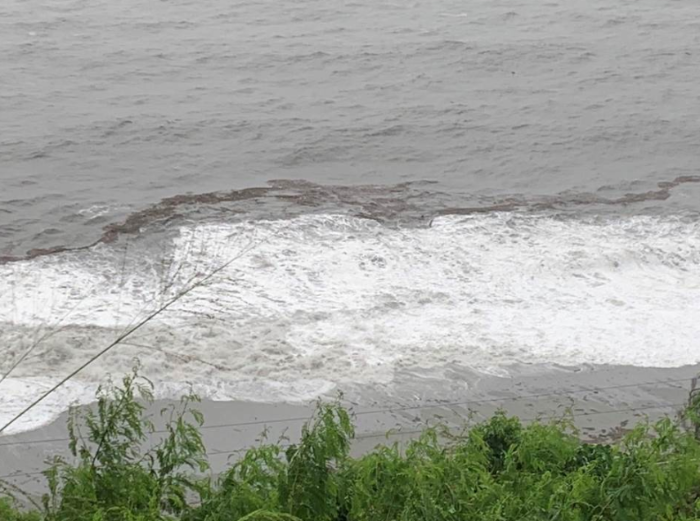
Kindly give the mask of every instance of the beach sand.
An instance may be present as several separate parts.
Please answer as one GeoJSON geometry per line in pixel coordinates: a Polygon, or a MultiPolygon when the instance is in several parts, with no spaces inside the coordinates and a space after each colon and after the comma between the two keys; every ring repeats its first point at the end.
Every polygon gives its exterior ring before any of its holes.
{"type": "MultiPolygon", "coordinates": [[[[700,365],[669,369],[610,366],[577,368],[519,367],[516,376],[498,377],[475,373],[461,368],[442,370],[440,377],[414,373],[398,375],[395,384],[384,389],[370,388],[354,392],[343,403],[355,413],[356,438],[353,445],[353,453],[359,455],[381,444],[400,443],[415,437],[424,426],[442,423],[457,432],[466,425],[487,418],[500,408],[528,422],[536,420],[549,421],[571,414],[582,440],[604,443],[614,441],[639,422],[677,414],[687,400],[692,378],[700,373],[700,365]]],[[[270,442],[292,443],[298,439],[303,423],[313,415],[314,404],[278,404],[204,401],[197,406],[205,415],[203,434],[213,474],[218,474],[245,449],[259,443],[264,431],[270,442]]],[[[56,456],[68,457],[66,419],[65,413],[55,421],[39,429],[0,438],[0,475],[4,481],[35,495],[45,491],[45,480],[40,471],[46,468],[46,461],[56,456]]],[[[157,418],[161,409],[174,402],[160,399],[150,406],[148,412],[157,418]]],[[[146,444],[157,442],[158,435],[154,435],[146,444]]]]}

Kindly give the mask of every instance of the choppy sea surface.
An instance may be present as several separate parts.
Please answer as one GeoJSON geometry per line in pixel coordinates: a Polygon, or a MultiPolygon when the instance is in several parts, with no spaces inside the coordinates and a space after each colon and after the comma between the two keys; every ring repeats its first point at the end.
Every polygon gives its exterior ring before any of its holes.
{"type": "Polygon", "coordinates": [[[0,7],[0,347],[0,424],[149,314],[184,292],[178,301],[74,378],[15,426],[29,429],[52,419],[73,400],[87,401],[107,374],[122,375],[137,357],[163,397],[189,386],[213,398],[276,401],[307,400],[336,388],[391,383],[397,371],[461,366],[503,376],[516,364],[556,365],[615,364],[668,367],[700,362],[700,173],[698,169],[700,120],[700,4],[689,0],[590,1],[356,2],[298,0],[289,2],[176,0],[150,3],[70,0],[6,0],[0,7]]]}

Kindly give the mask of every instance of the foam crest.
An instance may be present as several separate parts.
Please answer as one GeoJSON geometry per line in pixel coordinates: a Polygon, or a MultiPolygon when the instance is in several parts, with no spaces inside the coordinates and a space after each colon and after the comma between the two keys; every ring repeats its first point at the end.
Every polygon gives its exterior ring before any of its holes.
{"type": "MultiPolygon", "coordinates": [[[[89,391],[108,372],[121,375],[138,355],[146,373],[167,393],[191,381],[202,394],[220,399],[307,400],[341,385],[391,382],[396,369],[425,368],[454,364],[500,374],[513,364],[617,364],[668,367],[700,362],[697,337],[700,314],[700,224],[677,217],[560,218],[555,216],[502,213],[437,218],[429,228],[389,228],[373,221],[335,215],[310,215],[288,220],[195,224],[180,229],[163,258],[119,254],[106,244],[87,252],[50,256],[0,267],[0,339],[10,352],[3,370],[44,334],[51,333],[13,373],[13,384],[63,376],[108,343],[126,326],[235,257],[225,269],[188,294],[83,373],[72,383],[89,391]]],[[[10,390],[0,397],[3,412],[17,409],[29,393],[10,390]]],[[[52,413],[67,404],[62,394],[52,413]]],[[[84,396],[71,386],[67,395],[84,396]]]]}

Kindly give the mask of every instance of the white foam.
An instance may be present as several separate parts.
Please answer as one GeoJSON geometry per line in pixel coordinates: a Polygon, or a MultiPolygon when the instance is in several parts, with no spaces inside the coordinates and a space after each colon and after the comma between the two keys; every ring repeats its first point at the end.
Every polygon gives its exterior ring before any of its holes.
{"type": "MultiPolygon", "coordinates": [[[[334,215],[306,216],[294,220],[195,225],[183,228],[174,242],[166,276],[158,273],[159,263],[133,259],[122,269],[123,259],[107,246],[87,253],[59,255],[0,267],[0,316],[5,318],[0,340],[16,358],[41,334],[39,326],[60,324],[66,327],[40,345],[41,356],[27,359],[13,374],[19,384],[29,378],[55,378],[67,374],[112,339],[121,328],[242,251],[247,252],[202,287],[196,289],[129,339],[136,345],[119,346],[75,379],[66,396],[88,396],[107,371],[117,375],[128,370],[133,356],[140,356],[146,375],[173,393],[183,381],[193,382],[203,394],[223,399],[304,400],[347,383],[391,382],[395,369],[460,364],[487,372],[501,372],[512,363],[605,364],[669,367],[700,362],[700,224],[670,217],[623,217],[604,219],[563,219],[502,213],[437,219],[429,229],[391,229],[371,221],[334,215]]],[[[0,389],[0,410],[7,415],[18,408],[15,389],[0,389]]],[[[44,421],[64,405],[64,395],[53,412],[45,412],[44,421]]]]}
{"type": "Polygon", "coordinates": [[[79,210],[78,213],[83,216],[90,218],[94,218],[103,216],[109,213],[115,209],[111,206],[107,205],[91,205],[90,207],[79,210]]]}

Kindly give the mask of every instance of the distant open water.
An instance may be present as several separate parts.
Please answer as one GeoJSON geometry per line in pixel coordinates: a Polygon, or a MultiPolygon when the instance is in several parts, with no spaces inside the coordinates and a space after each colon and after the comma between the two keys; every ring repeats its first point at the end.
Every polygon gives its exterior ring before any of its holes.
{"type": "Polygon", "coordinates": [[[88,400],[107,372],[122,374],[138,355],[163,396],[178,393],[189,380],[204,395],[221,399],[306,400],[337,387],[391,383],[396,371],[461,366],[503,376],[516,364],[620,364],[664,367],[699,362],[700,282],[700,169],[700,4],[691,0],[555,2],[519,1],[340,2],[335,0],[278,2],[198,1],[6,0],[0,6],[0,319],[1,373],[23,360],[0,388],[0,424],[105,345],[126,326],[242,250],[248,253],[205,287],[194,292],[125,345],[86,370],[16,427],[36,427],[56,416],[72,400],[88,400]]]}
{"type": "MultiPolygon", "coordinates": [[[[347,185],[433,180],[452,194],[551,195],[563,192],[646,191],[661,181],[697,174],[700,116],[700,4],[694,0],[554,1],[433,0],[421,2],[301,0],[287,2],[174,0],[154,2],[87,0],[4,0],[0,12],[0,255],[17,255],[33,248],[80,244],[99,235],[103,226],[172,195],[259,186],[278,178],[347,185]]],[[[678,196],[674,206],[700,209],[700,191],[678,196]]]]}

